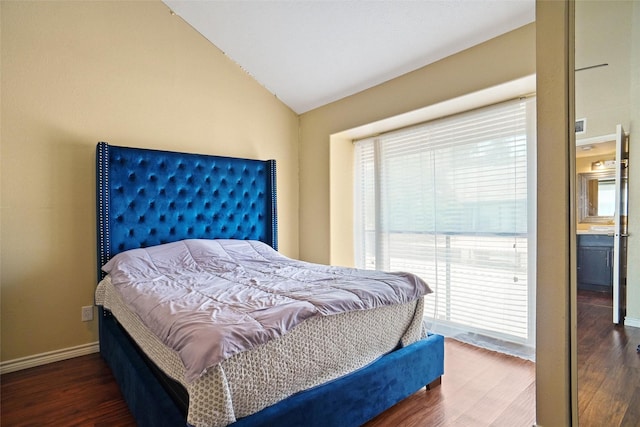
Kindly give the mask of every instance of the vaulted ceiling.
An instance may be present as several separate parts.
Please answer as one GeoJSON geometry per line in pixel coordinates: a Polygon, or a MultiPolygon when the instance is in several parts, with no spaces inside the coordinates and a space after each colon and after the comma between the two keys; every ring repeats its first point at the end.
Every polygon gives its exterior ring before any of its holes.
{"type": "Polygon", "coordinates": [[[535,0],[301,0],[223,1],[163,0],[165,4],[295,112],[302,113],[382,83],[529,23],[535,21],[535,0]]]}

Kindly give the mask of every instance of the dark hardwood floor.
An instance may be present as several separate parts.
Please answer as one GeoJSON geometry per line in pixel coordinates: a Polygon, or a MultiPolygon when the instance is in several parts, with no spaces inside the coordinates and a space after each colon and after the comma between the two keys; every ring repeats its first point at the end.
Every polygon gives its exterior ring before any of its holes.
{"type": "Polygon", "coordinates": [[[368,427],[392,427],[478,426],[531,427],[535,420],[535,365],[530,361],[482,349],[450,339],[445,340],[445,373],[440,386],[430,390],[422,389],[364,425],[368,427]]]}
{"type": "Polygon", "coordinates": [[[636,350],[640,343],[640,328],[612,324],[612,298],[610,294],[580,291],[578,295],[578,417],[580,427],[621,426],[640,427],[640,355],[636,350]]]}
{"type": "MultiPolygon", "coordinates": [[[[452,340],[445,340],[445,374],[442,385],[429,390],[423,389],[368,423],[367,426],[489,426],[531,426],[534,420],[535,368],[532,362],[484,350],[452,340]]],[[[136,426],[124,402],[108,368],[97,353],[26,370],[3,375],[0,425],[4,427],[15,426],[136,426]]]]}
{"type": "MultiPolygon", "coordinates": [[[[445,374],[441,386],[428,390],[423,389],[369,422],[365,427],[400,426],[488,426],[529,427],[535,423],[535,366],[532,362],[481,349],[448,339],[445,344],[445,374]]],[[[1,381],[0,425],[4,427],[15,426],[136,426],[123,400],[109,369],[97,353],[26,370],[2,375],[1,381]]],[[[579,298],[579,408],[580,426],[640,426],[640,357],[634,349],[640,344],[640,329],[612,325],[610,301],[598,294],[581,294],[579,298]]]]}
{"type": "MultiPolygon", "coordinates": [[[[366,426],[428,426],[451,425],[482,426],[531,426],[534,420],[535,378],[535,368],[532,362],[480,349],[451,340],[446,340],[445,374],[442,385],[429,390],[423,389],[370,422],[366,426]]],[[[136,426],[122,398],[109,369],[97,353],[65,361],[2,375],[2,397],[0,425],[4,427],[27,426],[136,426]]]]}
{"type": "Polygon", "coordinates": [[[15,426],[101,426],[105,427],[118,426],[136,426],[135,422],[124,401],[110,370],[98,353],[20,371],[1,375],[0,426],[4,427],[15,426]]]}

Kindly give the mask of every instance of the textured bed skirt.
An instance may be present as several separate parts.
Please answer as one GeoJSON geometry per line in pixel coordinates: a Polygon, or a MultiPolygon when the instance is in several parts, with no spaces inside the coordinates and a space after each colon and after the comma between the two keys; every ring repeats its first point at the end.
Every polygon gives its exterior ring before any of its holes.
{"type": "Polygon", "coordinates": [[[110,311],[143,351],[163,372],[183,385],[189,396],[187,422],[194,426],[225,426],[237,420],[262,410],[298,392],[338,379],[346,374],[363,368],[400,345],[405,346],[418,340],[426,335],[422,325],[423,299],[407,304],[309,319],[282,337],[252,350],[238,354],[211,368],[197,381],[188,384],[184,379],[184,367],[177,353],[166,347],[127,308],[107,279],[100,284],[96,293],[96,302],[110,311]]]}

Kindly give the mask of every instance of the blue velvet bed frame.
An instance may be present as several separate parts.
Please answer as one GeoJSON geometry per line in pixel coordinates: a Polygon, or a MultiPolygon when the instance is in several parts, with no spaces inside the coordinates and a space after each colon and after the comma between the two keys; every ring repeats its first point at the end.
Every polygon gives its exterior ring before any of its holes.
{"type": "MultiPolygon", "coordinates": [[[[124,250],[155,245],[190,238],[226,238],[260,240],[277,249],[276,173],[274,160],[263,161],[112,146],[102,142],[97,145],[96,159],[97,195],[98,279],[103,277],[100,267],[114,255],[124,250]]],[[[444,371],[444,339],[438,335],[431,335],[425,339],[387,354],[368,366],[351,374],[314,388],[296,394],[253,415],[240,419],[232,425],[238,427],[261,426],[359,426],[426,385],[437,384],[444,371]]],[[[139,426],[186,426],[185,401],[182,406],[172,391],[171,381],[160,375],[114,318],[100,307],[99,326],[100,352],[110,367],[139,426]]]]}

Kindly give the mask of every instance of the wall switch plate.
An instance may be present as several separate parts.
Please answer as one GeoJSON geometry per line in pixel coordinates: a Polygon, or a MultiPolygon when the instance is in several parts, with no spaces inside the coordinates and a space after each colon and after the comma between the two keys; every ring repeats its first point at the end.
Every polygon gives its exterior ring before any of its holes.
{"type": "Polygon", "coordinates": [[[81,321],[85,322],[87,321],[91,321],[93,320],[94,308],[93,306],[83,306],[81,309],[81,321]]]}

